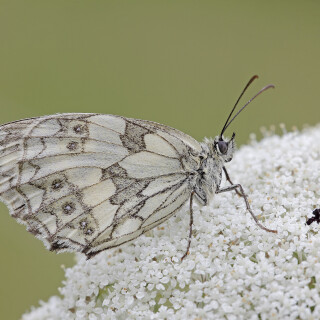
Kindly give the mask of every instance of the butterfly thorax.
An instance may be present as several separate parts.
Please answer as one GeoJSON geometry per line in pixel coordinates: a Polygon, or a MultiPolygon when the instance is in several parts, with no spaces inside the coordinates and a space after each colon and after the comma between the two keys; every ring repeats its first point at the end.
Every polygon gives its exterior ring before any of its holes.
{"type": "Polygon", "coordinates": [[[199,156],[199,166],[196,172],[193,182],[193,187],[198,200],[203,205],[207,204],[208,202],[213,196],[218,188],[220,187],[222,176],[223,167],[225,162],[229,162],[232,158],[234,150],[234,143],[233,139],[227,142],[226,141],[227,149],[226,154],[222,154],[217,143],[221,137],[217,137],[214,139],[205,139],[204,143],[201,144],[202,150],[199,156]]]}

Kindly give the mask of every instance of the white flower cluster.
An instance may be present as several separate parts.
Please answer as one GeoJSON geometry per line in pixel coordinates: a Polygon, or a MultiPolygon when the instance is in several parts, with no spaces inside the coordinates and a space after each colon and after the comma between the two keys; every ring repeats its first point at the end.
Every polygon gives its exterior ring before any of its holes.
{"type": "Polygon", "coordinates": [[[272,135],[257,143],[254,138],[250,145],[241,147],[227,167],[233,182],[241,183],[249,196],[252,209],[266,227],[279,230],[277,235],[260,229],[246,210],[243,199],[232,192],[216,195],[207,207],[194,207],[194,230],[190,253],[181,263],[180,259],[186,250],[189,227],[188,205],[178,214],[154,230],[126,245],[100,254],[87,262],[82,255],[78,255],[76,265],[66,270],[66,280],[60,290],[62,297],[53,297],[46,303],[42,302],[40,307],[23,316],[23,320],[65,319],[87,319],[91,320],[110,319],[299,319],[320,319],[320,242],[319,225],[315,222],[309,226],[305,225],[307,218],[312,216],[312,211],[320,205],[320,126],[300,132],[287,133],[282,136],[272,135]]]}

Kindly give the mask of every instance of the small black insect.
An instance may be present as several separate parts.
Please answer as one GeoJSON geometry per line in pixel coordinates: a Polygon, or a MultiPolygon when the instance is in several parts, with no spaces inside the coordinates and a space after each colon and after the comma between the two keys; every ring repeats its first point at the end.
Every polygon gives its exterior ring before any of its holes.
{"type": "Polygon", "coordinates": [[[313,222],[317,222],[319,225],[320,221],[320,209],[315,209],[312,214],[315,216],[310,218],[309,218],[306,223],[307,225],[311,225],[313,222]]]}

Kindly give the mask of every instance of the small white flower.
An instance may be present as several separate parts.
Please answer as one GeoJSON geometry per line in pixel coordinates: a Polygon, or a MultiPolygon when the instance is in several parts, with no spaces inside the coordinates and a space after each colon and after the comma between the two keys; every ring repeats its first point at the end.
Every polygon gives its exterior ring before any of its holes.
{"type": "Polygon", "coordinates": [[[142,299],[145,295],[145,293],[140,291],[140,293],[139,291],[136,295],[137,299],[142,299]]]}

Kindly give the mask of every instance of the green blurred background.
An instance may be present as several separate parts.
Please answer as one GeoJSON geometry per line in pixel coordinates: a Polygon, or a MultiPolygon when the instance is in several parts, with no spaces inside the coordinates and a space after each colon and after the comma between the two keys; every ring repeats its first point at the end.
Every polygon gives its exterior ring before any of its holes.
{"type": "MultiPolygon", "coordinates": [[[[273,83],[277,88],[264,94],[240,116],[227,133],[237,132],[237,144],[246,143],[250,132],[259,132],[259,127],[284,122],[289,129],[293,124],[299,127],[306,123],[313,125],[319,122],[320,1],[200,1],[114,1],[52,0],[0,1],[0,98],[2,123],[24,118],[63,112],[91,112],[108,113],[151,120],[170,125],[187,133],[200,140],[205,136],[214,136],[220,131],[230,109],[245,84],[253,74],[260,74],[260,79],[250,88],[243,103],[266,84],[273,83]]],[[[1,228],[0,237],[1,254],[0,319],[17,319],[32,305],[37,305],[40,299],[46,300],[52,295],[57,294],[64,274],[61,265],[72,266],[73,254],[57,255],[46,251],[43,245],[10,217],[5,206],[1,204],[0,221],[1,228]]]]}

